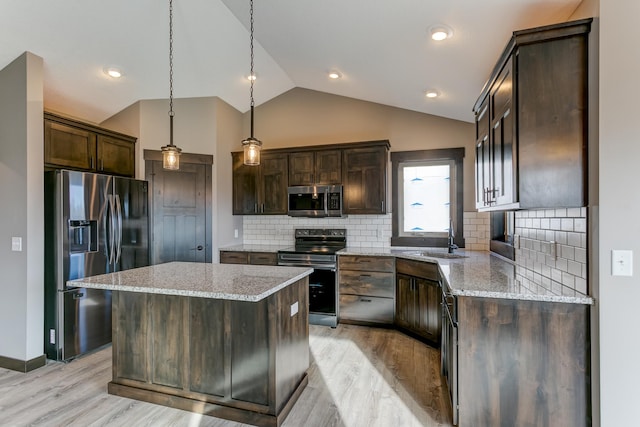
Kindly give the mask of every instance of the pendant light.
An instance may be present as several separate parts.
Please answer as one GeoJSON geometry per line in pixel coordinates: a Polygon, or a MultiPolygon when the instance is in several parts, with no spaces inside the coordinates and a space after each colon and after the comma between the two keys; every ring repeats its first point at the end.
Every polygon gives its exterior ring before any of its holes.
{"type": "Polygon", "coordinates": [[[250,84],[250,137],[242,141],[244,153],[244,164],[252,166],[260,164],[260,153],[262,142],[254,137],[254,105],[253,88],[255,79],[254,66],[254,53],[253,49],[254,31],[253,6],[253,0],[250,0],[250,72],[249,76],[250,84]]]}
{"type": "Polygon", "coordinates": [[[173,104],[173,11],[172,0],[169,0],[169,79],[170,93],[169,104],[170,108],[169,112],[170,126],[170,141],[168,145],[161,147],[163,158],[163,168],[170,170],[179,170],[179,158],[182,150],[173,144],[173,121],[174,117],[173,104]]]}

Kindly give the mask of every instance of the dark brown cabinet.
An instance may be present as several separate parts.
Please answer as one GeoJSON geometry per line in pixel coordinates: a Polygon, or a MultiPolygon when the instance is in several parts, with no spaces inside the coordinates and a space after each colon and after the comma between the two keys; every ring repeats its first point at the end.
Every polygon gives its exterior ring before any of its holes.
{"type": "Polygon", "coordinates": [[[224,251],[220,250],[220,264],[241,264],[264,265],[270,265],[274,266],[277,265],[277,253],[273,252],[258,252],[236,251],[224,251]]]}
{"type": "Polygon", "coordinates": [[[441,289],[437,264],[399,259],[396,262],[396,311],[395,322],[398,327],[419,336],[436,345],[440,343],[442,326],[441,295],[441,289]]]}
{"type": "Polygon", "coordinates": [[[263,153],[260,166],[247,166],[243,164],[243,152],[233,152],[232,156],[233,162],[233,215],[260,214],[287,214],[288,159],[286,154],[280,153],[263,153]]]}
{"type": "Polygon", "coordinates": [[[460,426],[534,426],[545,425],[568,426],[591,426],[589,315],[590,306],[569,303],[466,297],[457,296],[457,383],[460,426]]]}
{"type": "Polygon", "coordinates": [[[44,159],[45,167],[52,169],[61,168],[103,173],[131,177],[135,176],[135,146],[136,138],[63,117],[49,112],[44,112],[44,159]]]}
{"type": "Polygon", "coordinates": [[[285,149],[263,150],[260,166],[244,166],[242,152],[232,152],[233,172],[233,215],[287,214],[287,187],[292,186],[325,185],[343,185],[343,214],[386,214],[388,152],[390,147],[389,140],[354,143],[285,149]]]}
{"type": "Polygon", "coordinates": [[[289,186],[334,185],[341,184],[342,180],[341,172],[342,156],[341,150],[326,150],[295,152],[289,153],[289,186]]]}
{"type": "Polygon", "coordinates": [[[588,74],[587,53],[591,19],[576,21],[514,32],[512,38],[493,71],[474,107],[476,119],[476,206],[479,210],[552,208],[559,207],[581,207],[587,205],[587,162],[588,74]]]}
{"type": "Polygon", "coordinates": [[[394,314],[394,257],[340,255],[338,263],[339,267],[339,293],[340,297],[339,320],[344,323],[371,324],[393,324],[394,314]]]}
{"type": "Polygon", "coordinates": [[[343,150],[343,213],[348,214],[386,214],[386,189],[389,141],[382,141],[381,143],[361,148],[352,148],[343,150]]]}

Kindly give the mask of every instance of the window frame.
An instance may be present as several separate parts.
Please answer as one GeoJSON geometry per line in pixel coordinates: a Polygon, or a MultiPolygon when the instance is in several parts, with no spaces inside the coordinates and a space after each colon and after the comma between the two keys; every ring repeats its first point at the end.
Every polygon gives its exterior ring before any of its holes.
{"type": "Polygon", "coordinates": [[[408,236],[400,231],[400,216],[403,212],[400,187],[403,183],[399,179],[399,167],[404,166],[410,166],[414,162],[416,166],[426,162],[452,162],[451,173],[452,196],[451,201],[453,211],[452,216],[455,235],[454,242],[460,248],[464,248],[463,227],[463,161],[465,152],[465,148],[452,148],[448,149],[419,150],[413,151],[391,152],[392,174],[392,202],[393,206],[392,217],[392,229],[391,246],[422,247],[448,247],[448,236],[437,236],[441,233],[425,233],[420,236],[408,236]]]}

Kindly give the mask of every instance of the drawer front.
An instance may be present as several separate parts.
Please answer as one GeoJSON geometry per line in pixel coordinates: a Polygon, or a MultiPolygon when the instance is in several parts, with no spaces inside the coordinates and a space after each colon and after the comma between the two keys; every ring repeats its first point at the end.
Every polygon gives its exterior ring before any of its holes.
{"type": "Polygon", "coordinates": [[[439,281],[438,264],[426,261],[422,262],[402,259],[396,259],[396,272],[399,274],[404,274],[416,277],[437,281],[439,281]]]}
{"type": "Polygon", "coordinates": [[[248,252],[228,252],[220,251],[220,263],[225,264],[248,264],[248,252]]]}
{"type": "Polygon", "coordinates": [[[339,315],[340,319],[377,323],[389,324],[393,324],[394,308],[394,300],[391,298],[385,298],[368,296],[348,295],[340,295],[340,311],[339,315]]]}
{"type": "Polygon", "coordinates": [[[261,252],[250,252],[249,255],[249,263],[255,265],[270,265],[274,266],[277,265],[277,253],[261,252]]]}
{"type": "Polygon", "coordinates": [[[395,294],[395,287],[394,274],[387,272],[373,272],[363,271],[341,270],[339,274],[340,294],[348,294],[394,298],[395,294]]]}
{"type": "Polygon", "coordinates": [[[342,255],[339,258],[339,268],[346,270],[374,271],[383,272],[394,272],[395,261],[394,257],[364,256],[342,255]]]}

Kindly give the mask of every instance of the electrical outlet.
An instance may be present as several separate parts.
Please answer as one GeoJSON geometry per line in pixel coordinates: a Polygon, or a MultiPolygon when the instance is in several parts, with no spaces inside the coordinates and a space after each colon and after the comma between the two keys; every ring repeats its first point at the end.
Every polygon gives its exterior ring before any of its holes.
{"type": "Polygon", "coordinates": [[[295,303],[290,306],[290,313],[291,313],[290,317],[292,317],[296,314],[298,313],[299,309],[299,304],[297,300],[295,303]]]}
{"type": "Polygon", "coordinates": [[[630,250],[612,250],[612,276],[633,276],[633,252],[630,250]]]}
{"type": "Polygon", "coordinates": [[[238,229],[234,229],[234,238],[238,238],[239,237],[239,233],[238,229]]]}

